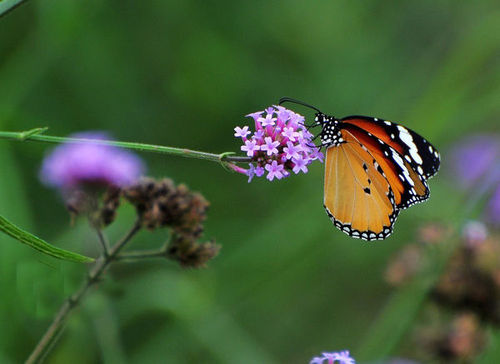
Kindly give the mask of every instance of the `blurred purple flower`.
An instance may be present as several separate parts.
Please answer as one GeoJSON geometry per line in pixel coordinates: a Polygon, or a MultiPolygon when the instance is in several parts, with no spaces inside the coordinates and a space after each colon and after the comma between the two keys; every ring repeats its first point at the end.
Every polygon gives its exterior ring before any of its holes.
{"type": "Polygon", "coordinates": [[[485,212],[485,220],[496,224],[500,224],[500,135],[476,135],[466,139],[456,146],[452,151],[452,166],[458,183],[464,188],[473,188],[476,194],[483,195],[487,195],[492,194],[485,212]]]}
{"type": "Polygon", "coordinates": [[[340,352],[334,352],[330,353],[324,352],[321,357],[316,357],[311,360],[309,364],[332,364],[336,363],[341,364],[355,364],[355,360],[351,357],[349,351],[342,351],[340,352]]]}
{"type": "Polygon", "coordinates": [[[452,162],[454,171],[458,181],[464,188],[469,188],[480,179],[486,177],[491,174],[490,178],[495,178],[500,181],[500,137],[493,135],[475,135],[464,140],[457,145],[452,151],[452,162]]]}
{"type": "Polygon", "coordinates": [[[252,118],[255,124],[255,131],[252,136],[247,126],[235,128],[235,137],[242,138],[244,144],[241,148],[252,160],[255,165],[246,170],[241,168],[234,170],[238,172],[247,174],[249,183],[254,177],[261,177],[267,172],[266,178],[271,181],[275,179],[281,179],[290,175],[290,171],[308,173],[307,166],[315,160],[323,161],[324,157],[317,147],[313,146],[312,139],[313,135],[309,133],[303,124],[304,117],[281,106],[268,107],[265,111],[256,112],[246,116],[252,118]]]}
{"type": "Polygon", "coordinates": [[[492,196],[489,203],[487,212],[488,218],[489,221],[495,224],[500,224],[500,182],[499,184],[492,196]]]}
{"type": "MultiPolygon", "coordinates": [[[[79,144],[65,144],[58,146],[44,159],[40,173],[40,178],[44,184],[66,191],[75,188],[87,185],[120,186],[128,185],[136,181],[144,171],[144,165],[138,157],[130,152],[115,147],[96,144],[90,142],[79,144]]],[[[108,135],[103,132],[85,132],[72,135],[71,137],[78,138],[98,140],[109,139],[108,135]]]]}

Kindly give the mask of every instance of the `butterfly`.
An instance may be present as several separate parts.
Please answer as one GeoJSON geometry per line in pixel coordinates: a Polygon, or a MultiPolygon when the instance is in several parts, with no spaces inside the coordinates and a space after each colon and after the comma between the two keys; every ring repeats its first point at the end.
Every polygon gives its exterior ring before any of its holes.
{"type": "Polygon", "coordinates": [[[279,103],[290,102],[303,105],[316,111],[314,123],[307,128],[321,126],[321,131],[317,136],[321,141],[319,148],[325,147],[324,208],[335,226],[349,236],[369,241],[386,239],[393,231],[393,227],[400,211],[428,199],[430,193],[427,180],[436,174],[440,165],[440,154],[432,144],[415,132],[399,124],[386,120],[364,116],[349,116],[339,119],[325,114],[315,107],[301,101],[285,97],[279,103]]]}

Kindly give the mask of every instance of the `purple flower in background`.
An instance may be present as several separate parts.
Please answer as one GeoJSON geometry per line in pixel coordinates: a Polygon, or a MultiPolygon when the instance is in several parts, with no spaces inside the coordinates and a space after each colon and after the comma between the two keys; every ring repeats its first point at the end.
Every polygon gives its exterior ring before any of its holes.
{"type": "Polygon", "coordinates": [[[452,163],[455,174],[459,183],[466,188],[470,187],[479,180],[490,174],[495,174],[496,179],[500,181],[500,136],[490,135],[475,135],[460,142],[452,151],[452,163]]]}
{"type": "Polygon", "coordinates": [[[464,140],[455,147],[452,151],[451,156],[453,171],[457,181],[463,188],[470,189],[475,196],[490,196],[485,212],[485,220],[496,224],[500,224],[500,135],[475,135],[464,140]]]}
{"type": "Polygon", "coordinates": [[[322,357],[316,357],[311,360],[309,364],[332,364],[336,363],[341,364],[355,364],[355,360],[351,357],[349,351],[340,351],[342,352],[322,353],[322,357]]]}
{"type": "Polygon", "coordinates": [[[244,145],[240,148],[251,158],[253,163],[251,169],[234,169],[235,171],[246,174],[249,178],[249,182],[255,177],[261,177],[267,173],[266,178],[271,181],[275,179],[281,179],[290,175],[290,171],[307,173],[307,166],[315,160],[323,162],[324,156],[312,142],[313,135],[309,133],[303,124],[304,117],[281,106],[272,106],[263,111],[252,113],[246,116],[252,118],[255,124],[255,131],[252,136],[248,126],[235,128],[235,137],[242,138],[244,145]]]}
{"type": "Polygon", "coordinates": [[[487,209],[488,218],[490,221],[496,224],[500,224],[500,183],[499,183],[488,205],[488,211],[487,209]]]}
{"type": "MultiPolygon", "coordinates": [[[[138,157],[130,152],[115,147],[96,144],[90,142],[79,144],[65,144],[58,146],[44,159],[40,173],[40,178],[44,184],[66,191],[87,185],[115,186],[119,187],[131,184],[139,178],[144,170],[144,165],[138,157]]],[[[98,140],[108,139],[108,135],[103,132],[86,132],[72,135],[71,137],[98,140]]]]}

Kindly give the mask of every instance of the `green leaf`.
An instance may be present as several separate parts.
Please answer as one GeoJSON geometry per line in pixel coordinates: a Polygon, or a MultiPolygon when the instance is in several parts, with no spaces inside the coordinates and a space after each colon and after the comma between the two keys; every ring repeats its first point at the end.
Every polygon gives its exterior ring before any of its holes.
{"type": "Polygon", "coordinates": [[[88,257],[62,249],[56,247],[50,244],[30,233],[19,228],[0,215],[0,230],[6,234],[23,243],[41,252],[56,258],[69,261],[86,263],[95,261],[93,258],[88,257]]]}
{"type": "Polygon", "coordinates": [[[23,2],[26,0],[0,0],[0,16],[4,15],[6,13],[22,3],[23,2]]]}

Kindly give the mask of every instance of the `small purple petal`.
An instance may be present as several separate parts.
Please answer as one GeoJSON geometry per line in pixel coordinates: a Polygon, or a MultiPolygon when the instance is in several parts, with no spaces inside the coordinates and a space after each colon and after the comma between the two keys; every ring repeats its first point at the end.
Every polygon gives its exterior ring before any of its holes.
{"type": "Polygon", "coordinates": [[[255,175],[258,177],[260,177],[264,175],[265,173],[265,168],[264,168],[260,166],[259,166],[255,168],[255,175]]]}
{"type": "Polygon", "coordinates": [[[297,159],[295,157],[292,161],[294,164],[293,171],[296,175],[297,174],[301,171],[305,173],[309,172],[308,171],[307,165],[309,164],[309,159],[304,159],[301,157],[297,159]]]}
{"type": "Polygon", "coordinates": [[[324,360],[324,358],[319,357],[315,357],[308,363],[311,364],[323,364],[324,360]]]}
{"type": "Polygon", "coordinates": [[[349,351],[342,351],[340,352],[336,352],[328,353],[326,352],[322,353],[322,357],[315,357],[311,360],[309,364],[332,364],[336,362],[340,364],[355,364],[355,360],[351,357],[350,356],[349,351]],[[326,360],[326,363],[323,362],[326,360]]]}
{"type": "Polygon", "coordinates": [[[258,140],[262,140],[264,136],[264,130],[262,129],[257,130],[254,134],[254,138],[258,140]]]}
{"type": "Polygon", "coordinates": [[[291,141],[293,142],[297,140],[299,138],[300,134],[300,133],[295,131],[295,128],[291,127],[285,127],[283,130],[282,135],[287,138],[291,141]]]}
{"type": "Polygon", "coordinates": [[[251,117],[256,121],[257,121],[259,117],[260,118],[263,112],[264,111],[258,111],[260,112],[256,112],[246,115],[246,117],[251,117]]]}
{"type": "Polygon", "coordinates": [[[338,353],[336,360],[339,361],[339,364],[355,364],[355,360],[351,357],[349,351],[342,351],[338,353]]]}
{"type": "Polygon", "coordinates": [[[250,163],[249,165],[249,169],[247,170],[247,174],[249,178],[248,179],[248,183],[250,183],[255,175],[255,169],[254,165],[250,163]]]}
{"type": "Polygon", "coordinates": [[[243,128],[237,127],[234,128],[235,132],[234,136],[236,137],[245,138],[248,134],[252,134],[251,133],[248,126],[244,126],[243,128]]]}
{"type": "Polygon", "coordinates": [[[309,154],[309,156],[311,159],[312,160],[319,160],[322,164],[324,160],[324,156],[323,153],[320,152],[319,148],[311,148],[313,149],[312,153],[309,154]]]}
{"type": "Polygon", "coordinates": [[[275,125],[276,118],[274,118],[273,119],[272,114],[267,114],[265,118],[260,118],[256,121],[260,122],[263,127],[271,126],[275,125]]]}
{"type": "Polygon", "coordinates": [[[277,147],[278,147],[280,143],[277,141],[273,141],[271,137],[265,137],[265,144],[264,144],[260,146],[260,150],[265,151],[267,151],[267,155],[270,156],[278,153],[278,151],[277,147]]]}
{"type": "Polygon", "coordinates": [[[286,153],[286,158],[289,159],[296,158],[300,158],[300,156],[299,152],[301,151],[300,148],[295,146],[292,142],[288,141],[287,143],[287,147],[284,147],[283,151],[286,153]]]}
{"type": "Polygon", "coordinates": [[[257,144],[255,140],[247,140],[246,142],[245,140],[245,145],[240,147],[241,150],[247,152],[247,156],[252,157],[253,157],[254,153],[262,148],[258,145],[257,144]]]}
{"type": "Polygon", "coordinates": [[[268,172],[268,174],[266,178],[270,181],[271,181],[275,178],[279,179],[283,178],[283,173],[284,167],[282,164],[278,164],[277,161],[274,161],[270,164],[266,164],[265,168],[268,172]]]}

